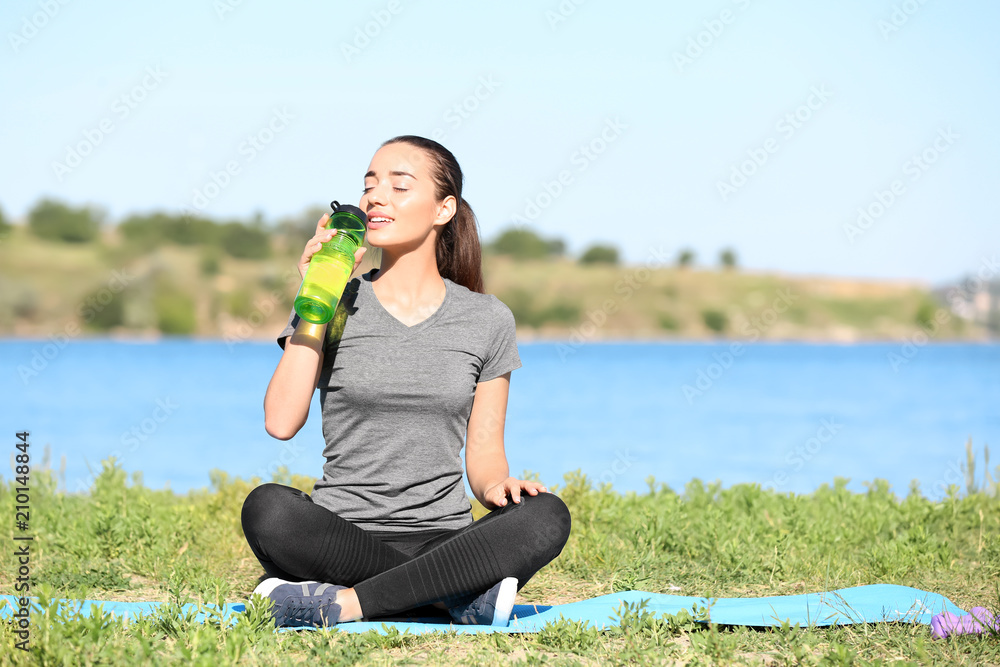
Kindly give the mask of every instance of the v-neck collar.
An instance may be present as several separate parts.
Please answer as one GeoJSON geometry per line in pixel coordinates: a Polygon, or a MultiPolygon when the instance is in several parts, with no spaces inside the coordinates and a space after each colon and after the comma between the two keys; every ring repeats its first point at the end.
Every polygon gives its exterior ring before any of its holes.
{"type": "Polygon", "coordinates": [[[430,326],[441,317],[442,313],[450,302],[452,291],[452,286],[447,278],[442,277],[446,290],[444,300],[432,314],[423,320],[411,326],[404,323],[398,319],[382,305],[374,291],[372,280],[374,274],[379,269],[374,269],[361,276],[363,284],[367,284],[367,290],[372,305],[372,309],[380,318],[389,322],[393,329],[407,335],[423,330],[430,326]]]}

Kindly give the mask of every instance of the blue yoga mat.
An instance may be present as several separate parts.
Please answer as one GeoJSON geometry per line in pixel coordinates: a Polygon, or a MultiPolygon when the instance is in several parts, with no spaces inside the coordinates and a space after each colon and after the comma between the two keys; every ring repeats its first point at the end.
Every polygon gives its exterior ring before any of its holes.
{"type": "MultiPolygon", "coordinates": [[[[349,632],[365,632],[371,630],[385,634],[392,628],[413,634],[454,631],[461,633],[497,632],[506,633],[537,633],[548,623],[564,619],[583,622],[589,627],[604,629],[615,626],[616,613],[623,603],[636,604],[647,600],[646,610],[658,616],[707,606],[709,620],[717,624],[768,627],[780,626],[785,622],[802,626],[821,626],[881,622],[897,622],[929,624],[933,615],[946,611],[959,615],[967,613],[942,595],[900,585],[878,584],[807,594],[751,598],[708,598],[627,591],[562,605],[515,605],[510,627],[453,625],[442,619],[424,619],[354,622],[339,625],[334,629],[349,632]]],[[[60,605],[89,617],[93,604],[102,607],[105,613],[134,618],[155,613],[161,602],[62,601],[60,605]]],[[[231,621],[246,609],[244,603],[229,603],[219,610],[225,620],[231,621]]],[[[1,596],[0,618],[10,617],[16,604],[14,596],[1,596]]],[[[199,610],[197,605],[184,605],[185,611],[199,610]]],[[[280,628],[282,632],[315,628],[280,628]]],[[[207,615],[200,612],[196,619],[203,622],[207,615]]]]}

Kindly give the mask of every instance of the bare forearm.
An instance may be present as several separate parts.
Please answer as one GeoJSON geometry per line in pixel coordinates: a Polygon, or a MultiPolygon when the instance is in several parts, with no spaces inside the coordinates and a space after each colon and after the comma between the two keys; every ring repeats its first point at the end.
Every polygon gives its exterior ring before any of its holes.
{"type": "MultiPolygon", "coordinates": [[[[479,452],[472,454],[473,458],[467,463],[469,482],[470,488],[478,501],[485,506],[490,506],[484,501],[486,491],[509,477],[509,466],[502,447],[499,452],[479,452]]],[[[467,456],[471,455],[467,451],[467,456]]]]}
{"type": "Polygon", "coordinates": [[[306,421],[313,393],[317,385],[322,363],[322,348],[327,325],[314,325],[300,321],[294,333],[286,341],[285,349],[266,391],[264,405],[266,431],[275,438],[286,440],[294,436],[306,421]]]}

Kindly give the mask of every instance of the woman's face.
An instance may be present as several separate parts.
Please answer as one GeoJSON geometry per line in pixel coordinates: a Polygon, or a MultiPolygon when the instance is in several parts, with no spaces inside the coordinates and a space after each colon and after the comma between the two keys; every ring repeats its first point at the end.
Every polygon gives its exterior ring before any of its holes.
{"type": "Polygon", "coordinates": [[[422,149],[405,143],[394,143],[381,147],[373,157],[364,179],[364,192],[359,205],[368,217],[367,241],[371,246],[383,248],[390,247],[413,249],[424,243],[434,228],[447,223],[455,214],[455,198],[449,195],[443,202],[436,201],[435,186],[431,173],[432,164],[430,156],[422,149]]]}

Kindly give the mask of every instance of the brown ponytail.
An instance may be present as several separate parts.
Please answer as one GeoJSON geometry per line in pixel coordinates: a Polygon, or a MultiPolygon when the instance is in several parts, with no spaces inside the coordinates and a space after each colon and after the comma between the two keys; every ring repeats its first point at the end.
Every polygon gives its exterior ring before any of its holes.
{"type": "Polygon", "coordinates": [[[404,135],[385,141],[382,146],[395,143],[405,143],[424,150],[432,157],[433,169],[437,201],[453,195],[458,203],[456,215],[439,230],[435,252],[440,275],[477,293],[485,293],[482,272],[482,256],[476,217],[467,201],[462,197],[463,175],[456,159],[451,152],[436,141],[413,135],[404,135]]]}

